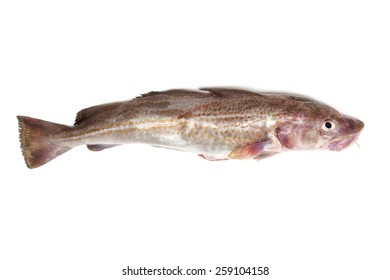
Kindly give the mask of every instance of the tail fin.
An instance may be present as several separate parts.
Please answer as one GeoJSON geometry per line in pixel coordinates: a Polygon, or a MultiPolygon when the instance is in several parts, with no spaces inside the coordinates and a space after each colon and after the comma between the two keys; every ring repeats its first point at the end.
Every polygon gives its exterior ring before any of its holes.
{"type": "Polygon", "coordinates": [[[23,116],[17,116],[19,124],[19,136],[23,155],[28,168],[36,168],[50,161],[60,155],[71,149],[71,147],[58,146],[52,136],[56,134],[71,129],[67,126],[23,116]]]}

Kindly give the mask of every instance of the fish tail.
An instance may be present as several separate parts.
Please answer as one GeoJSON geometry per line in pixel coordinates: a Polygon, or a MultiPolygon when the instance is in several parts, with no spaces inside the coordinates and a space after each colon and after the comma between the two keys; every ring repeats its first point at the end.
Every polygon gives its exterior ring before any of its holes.
{"type": "Polygon", "coordinates": [[[58,141],[53,136],[66,130],[70,130],[70,127],[63,125],[28,117],[24,116],[17,116],[19,127],[19,135],[21,147],[25,162],[28,168],[36,168],[46,163],[73,148],[68,146],[59,145],[58,141]]]}

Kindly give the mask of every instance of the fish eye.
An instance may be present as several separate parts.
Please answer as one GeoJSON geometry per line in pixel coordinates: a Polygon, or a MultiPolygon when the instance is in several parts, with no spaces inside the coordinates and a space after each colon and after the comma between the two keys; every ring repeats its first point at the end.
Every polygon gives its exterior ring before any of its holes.
{"type": "Polygon", "coordinates": [[[331,120],[325,120],[322,125],[322,129],[325,131],[330,131],[334,130],[335,126],[335,122],[331,120]]]}

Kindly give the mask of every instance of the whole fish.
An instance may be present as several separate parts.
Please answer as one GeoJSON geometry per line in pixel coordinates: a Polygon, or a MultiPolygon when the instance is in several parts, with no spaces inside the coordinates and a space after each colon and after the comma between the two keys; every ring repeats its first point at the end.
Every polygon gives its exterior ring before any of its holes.
{"type": "Polygon", "coordinates": [[[122,144],[139,143],[197,153],[203,158],[210,160],[241,159],[262,159],[284,151],[299,150],[327,149],[337,151],[341,150],[354,143],[364,126],[363,121],[343,115],[334,109],[313,99],[297,95],[278,93],[254,92],[237,89],[213,88],[204,88],[199,90],[186,90],[178,89],[144,94],[132,100],[99,105],[82,110],[77,115],[74,126],[63,125],[23,116],[18,116],[21,147],[26,164],[30,168],[39,167],[76,146],[85,145],[92,151],[98,151],[122,144]]]}

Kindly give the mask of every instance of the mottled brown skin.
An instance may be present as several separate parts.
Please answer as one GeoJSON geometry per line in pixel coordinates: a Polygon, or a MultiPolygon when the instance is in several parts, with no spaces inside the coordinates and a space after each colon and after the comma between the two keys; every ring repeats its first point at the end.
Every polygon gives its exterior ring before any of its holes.
{"type": "Polygon", "coordinates": [[[40,166],[61,153],[79,145],[86,145],[92,150],[96,151],[117,145],[131,143],[142,143],[198,153],[208,160],[259,158],[265,158],[286,150],[321,149],[341,150],[354,142],[364,125],[361,121],[342,115],[332,108],[312,99],[296,95],[275,93],[258,93],[235,89],[210,88],[197,91],[183,90],[172,90],[161,92],[151,92],[129,101],[106,104],[84,109],[78,113],[74,127],[50,125],[47,130],[36,130],[36,125],[49,122],[19,116],[21,143],[27,165],[31,168],[40,166]],[[39,157],[30,156],[35,153],[30,151],[31,146],[39,146],[39,157]],[[30,137],[35,131],[44,137],[30,137]],[[329,122],[333,125],[331,129],[326,128],[324,124],[329,122]]]}

